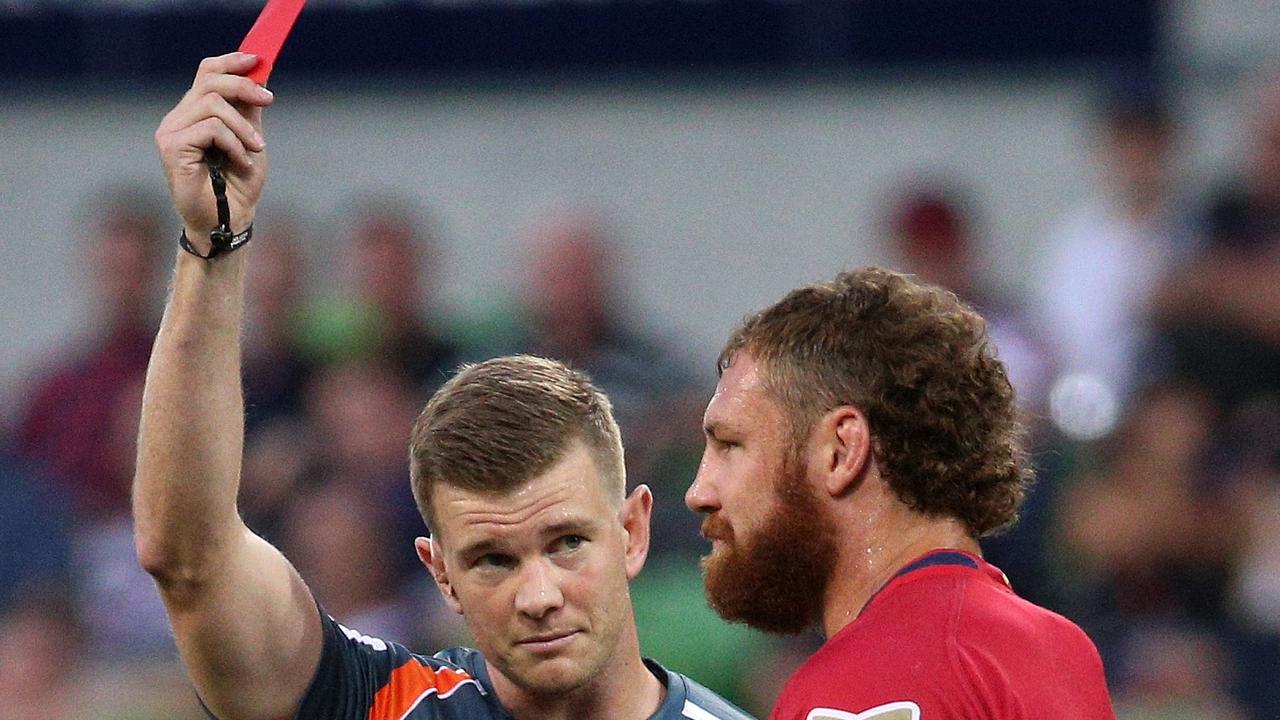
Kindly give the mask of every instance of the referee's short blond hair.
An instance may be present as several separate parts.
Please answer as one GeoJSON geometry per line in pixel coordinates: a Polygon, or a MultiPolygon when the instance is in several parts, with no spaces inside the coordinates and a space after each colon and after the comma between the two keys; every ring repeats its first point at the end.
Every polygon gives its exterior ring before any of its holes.
{"type": "Polygon", "coordinates": [[[415,500],[429,529],[434,527],[433,490],[438,483],[470,491],[505,492],[546,471],[565,455],[575,442],[582,441],[591,452],[609,498],[620,503],[625,493],[624,458],[620,432],[607,397],[584,373],[555,360],[528,355],[514,355],[466,365],[432,396],[413,427],[410,445],[410,475],[415,500]]]}

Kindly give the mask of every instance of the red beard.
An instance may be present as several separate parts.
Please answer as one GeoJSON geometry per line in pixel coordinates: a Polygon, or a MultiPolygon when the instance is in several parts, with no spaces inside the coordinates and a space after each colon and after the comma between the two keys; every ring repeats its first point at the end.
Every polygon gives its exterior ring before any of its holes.
{"type": "Polygon", "coordinates": [[[703,521],[703,536],[720,541],[721,546],[701,561],[710,606],[726,620],[743,623],[767,633],[796,634],[821,623],[825,594],[835,566],[836,547],[834,523],[806,482],[796,453],[789,453],[773,489],[774,504],[761,526],[746,537],[738,538],[729,522],[717,514],[711,514],[703,521]]]}

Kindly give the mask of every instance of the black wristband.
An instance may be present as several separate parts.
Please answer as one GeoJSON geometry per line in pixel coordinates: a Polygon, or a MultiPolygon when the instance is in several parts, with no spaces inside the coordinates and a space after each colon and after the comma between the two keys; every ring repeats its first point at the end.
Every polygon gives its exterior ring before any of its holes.
{"type": "Polygon", "coordinates": [[[210,235],[212,244],[208,255],[201,255],[191,244],[185,233],[185,229],[180,233],[179,245],[186,252],[206,260],[211,260],[218,256],[231,252],[247,244],[251,240],[253,233],[253,225],[251,225],[242,232],[234,235],[215,229],[210,235]]]}

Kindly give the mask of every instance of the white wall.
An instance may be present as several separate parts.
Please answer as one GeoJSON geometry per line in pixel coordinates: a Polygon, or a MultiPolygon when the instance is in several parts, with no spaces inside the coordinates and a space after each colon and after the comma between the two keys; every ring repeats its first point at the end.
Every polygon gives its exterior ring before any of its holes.
{"type": "MultiPolygon", "coordinates": [[[[627,294],[643,322],[684,343],[697,360],[708,363],[733,322],[798,283],[827,277],[840,267],[885,260],[877,235],[878,203],[894,183],[919,171],[936,170],[965,179],[977,192],[988,234],[983,250],[995,280],[1023,288],[1035,281],[1033,265],[1044,230],[1090,188],[1083,86],[1070,80],[1009,81],[884,79],[843,84],[770,84],[671,89],[650,85],[336,93],[277,86],[277,106],[269,111],[267,134],[272,164],[268,196],[324,218],[356,189],[389,188],[420,199],[442,224],[446,264],[441,291],[451,305],[481,302],[520,276],[520,235],[545,209],[564,202],[601,207],[613,218],[622,244],[627,294]]],[[[102,94],[10,94],[0,118],[0,388],[29,372],[44,351],[75,332],[86,311],[77,246],[91,241],[76,224],[77,204],[106,178],[137,179],[163,187],[151,140],[154,126],[183,88],[168,93],[122,98],[102,94]]],[[[316,237],[316,247],[327,247],[332,238],[316,237]]],[[[318,283],[329,272],[316,267],[318,283]]]]}
{"type": "Polygon", "coordinates": [[[1165,18],[1166,32],[1173,55],[1197,66],[1213,66],[1254,67],[1260,64],[1280,62],[1280,4],[1264,0],[1166,0],[1165,18]]]}

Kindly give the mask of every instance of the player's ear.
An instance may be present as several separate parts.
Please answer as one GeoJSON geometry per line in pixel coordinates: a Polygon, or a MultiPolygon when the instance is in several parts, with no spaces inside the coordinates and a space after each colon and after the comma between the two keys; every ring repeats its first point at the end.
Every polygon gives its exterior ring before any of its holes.
{"type": "Polygon", "coordinates": [[[869,425],[864,414],[857,408],[848,405],[835,408],[822,417],[816,425],[813,440],[817,445],[819,468],[824,489],[833,497],[842,496],[857,488],[869,467],[871,455],[871,439],[869,425]]]}
{"type": "Polygon", "coordinates": [[[415,548],[420,559],[432,576],[447,604],[453,611],[459,614],[464,614],[448,575],[445,563],[443,550],[438,541],[433,538],[419,537],[415,539],[415,548]]]}
{"type": "Polygon", "coordinates": [[[625,566],[628,579],[634,579],[640,572],[647,558],[650,542],[650,526],[653,502],[653,494],[646,485],[638,485],[624,501],[619,513],[625,535],[626,544],[625,551],[625,566]]]}

